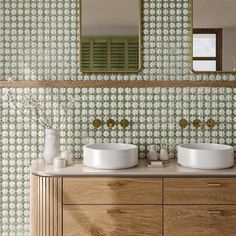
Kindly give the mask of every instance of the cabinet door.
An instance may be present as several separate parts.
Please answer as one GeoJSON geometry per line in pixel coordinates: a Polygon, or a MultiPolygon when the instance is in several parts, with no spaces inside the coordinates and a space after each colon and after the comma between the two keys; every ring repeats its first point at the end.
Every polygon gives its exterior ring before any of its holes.
{"type": "Polygon", "coordinates": [[[164,235],[167,236],[232,236],[236,235],[236,206],[231,205],[169,205],[164,207],[164,235]]]}
{"type": "Polygon", "coordinates": [[[63,204],[100,204],[104,205],[109,204],[162,204],[162,179],[152,178],[64,178],[63,183],[63,204]]]}
{"type": "Polygon", "coordinates": [[[167,177],[164,181],[164,204],[177,204],[175,205],[182,204],[236,204],[236,178],[229,179],[225,178],[171,178],[167,179],[167,177]]]}
{"type": "Polygon", "coordinates": [[[161,206],[155,205],[64,205],[63,228],[64,236],[157,236],[162,235],[162,211],[161,206]]]}

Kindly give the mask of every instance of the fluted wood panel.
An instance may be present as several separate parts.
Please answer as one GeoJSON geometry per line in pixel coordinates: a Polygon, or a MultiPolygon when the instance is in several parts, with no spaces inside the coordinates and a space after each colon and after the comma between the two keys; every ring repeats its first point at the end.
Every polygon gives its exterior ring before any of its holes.
{"type": "Polygon", "coordinates": [[[31,236],[62,236],[62,178],[41,177],[31,174],[31,178],[30,191],[31,195],[30,197],[31,202],[30,206],[31,220],[31,236]]]}

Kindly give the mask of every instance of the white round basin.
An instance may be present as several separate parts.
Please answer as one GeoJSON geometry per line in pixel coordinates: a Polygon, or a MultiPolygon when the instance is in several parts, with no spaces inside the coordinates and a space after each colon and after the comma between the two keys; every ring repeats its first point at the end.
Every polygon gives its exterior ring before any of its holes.
{"type": "Polygon", "coordinates": [[[195,144],[184,144],[178,145],[178,153],[177,160],[179,164],[186,167],[202,169],[222,169],[232,167],[234,164],[234,149],[232,146],[219,144],[201,143],[197,143],[195,144]]]}
{"type": "Polygon", "coordinates": [[[101,169],[121,169],[130,168],[136,166],[138,163],[138,147],[135,145],[130,144],[114,143],[99,143],[97,144],[89,144],[84,146],[84,154],[83,161],[84,165],[88,166],[89,167],[101,169]]]}

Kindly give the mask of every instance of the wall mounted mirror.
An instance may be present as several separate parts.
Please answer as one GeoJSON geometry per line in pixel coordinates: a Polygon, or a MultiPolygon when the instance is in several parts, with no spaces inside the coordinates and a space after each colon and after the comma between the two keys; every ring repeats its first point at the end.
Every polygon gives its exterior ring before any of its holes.
{"type": "Polygon", "coordinates": [[[192,35],[192,68],[194,72],[229,72],[231,73],[236,72],[236,12],[235,14],[236,6],[236,0],[192,0],[192,28],[193,26],[192,35]]]}
{"type": "Polygon", "coordinates": [[[140,70],[141,60],[140,53],[141,37],[141,0],[81,0],[80,3],[80,72],[137,72],[140,70]]]}

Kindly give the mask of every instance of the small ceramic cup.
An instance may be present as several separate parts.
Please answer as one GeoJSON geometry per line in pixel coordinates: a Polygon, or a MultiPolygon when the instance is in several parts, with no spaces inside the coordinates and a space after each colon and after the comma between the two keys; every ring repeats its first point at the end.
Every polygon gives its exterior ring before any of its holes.
{"type": "Polygon", "coordinates": [[[55,158],[53,161],[53,167],[56,168],[62,168],[66,167],[66,160],[63,158],[55,158]]]}
{"type": "Polygon", "coordinates": [[[66,160],[66,165],[69,166],[73,164],[73,153],[69,151],[65,151],[61,153],[60,156],[62,158],[66,160]]]}

